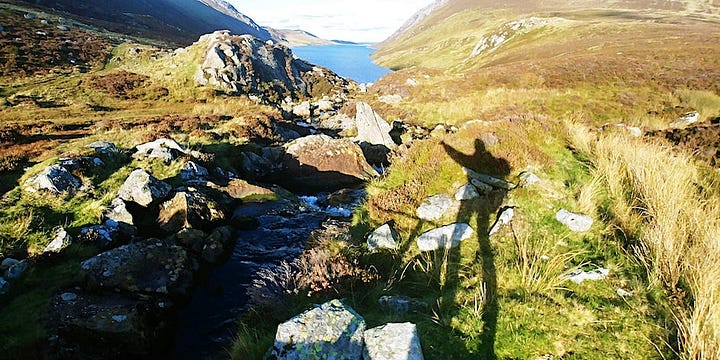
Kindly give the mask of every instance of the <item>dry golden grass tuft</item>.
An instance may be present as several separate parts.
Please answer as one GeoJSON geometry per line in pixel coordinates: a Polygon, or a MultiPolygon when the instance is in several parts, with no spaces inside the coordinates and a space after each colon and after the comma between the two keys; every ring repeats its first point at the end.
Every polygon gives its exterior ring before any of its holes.
{"type": "Polygon", "coordinates": [[[570,141],[580,153],[592,162],[595,179],[603,184],[609,204],[607,212],[631,243],[634,251],[645,264],[651,279],[664,286],[674,305],[673,312],[679,331],[679,351],[682,359],[720,359],[720,268],[716,267],[720,260],[718,240],[720,236],[720,196],[712,189],[717,183],[717,174],[701,174],[701,167],[689,155],[680,153],[658,143],[652,143],[619,135],[610,136],[592,133],[583,126],[570,123],[568,127],[570,141]]]}

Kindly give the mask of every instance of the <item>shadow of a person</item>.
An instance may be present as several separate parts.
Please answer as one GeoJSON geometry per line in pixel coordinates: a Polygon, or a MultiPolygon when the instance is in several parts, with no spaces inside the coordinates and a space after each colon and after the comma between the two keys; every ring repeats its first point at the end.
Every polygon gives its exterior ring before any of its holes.
{"type": "MultiPolygon", "coordinates": [[[[462,201],[456,221],[470,223],[475,217],[477,222],[476,236],[478,241],[478,250],[475,255],[475,261],[481,264],[483,281],[485,288],[485,301],[482,313],[483,330],[480,336],[479,353],[479,359],[496,359],[495,348],[495,341],[499,308],[497,298],[497,279],[496,268],[493,250],[488,233],[490,215],[498,212],[507,193],[506,189],[493,188],[493,190],[481,195],[479,199],[462,201]]],[[[456,162],[463,167],[500,179],[505,179],[510,173],[510,164],[504,159],[495,157],[486,149],[484,144],[479,138],[474,141],[474,153],[469,155],[454,148],[443,141],[442,144],[447,154],[456,162]]],[[[456,278],[450,281],[459,282],[457,268],[453,273],[449,271],[448,275],[456,278]]],[[[468,183],[472,183],[472,178],[468,174],[468,183]]],[[[459,254],[453,257],[459,258],[459,254]]]]}

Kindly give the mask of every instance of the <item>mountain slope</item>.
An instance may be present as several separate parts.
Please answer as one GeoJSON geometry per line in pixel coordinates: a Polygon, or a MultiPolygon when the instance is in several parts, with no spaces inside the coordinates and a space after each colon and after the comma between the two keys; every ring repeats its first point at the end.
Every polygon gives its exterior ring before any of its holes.
{"type": "Polygon", "coordinates": [[[54,9],[68,13],[84,22],[105,28],[111,31],[135,36],[170,42],[180,45],[190,44],[203,34],[226,29],[236,34],[249,34],[264,40],[271,39],[270,34],[247,17],[240,13],[231,5],[221,0],[144,0],[112,1],[92,0],[79,2],[67,0],[40,0],[36,1],[21,1],[26,4],[33,4],[48,9],[54,9]]]}

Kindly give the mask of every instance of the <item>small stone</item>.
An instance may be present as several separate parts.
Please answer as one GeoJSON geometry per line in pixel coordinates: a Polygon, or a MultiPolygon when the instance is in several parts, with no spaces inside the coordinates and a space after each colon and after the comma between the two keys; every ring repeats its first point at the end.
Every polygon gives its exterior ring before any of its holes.
{"type": "Polygon", "coordinates": [[[452,207],[454,203],[452,199],[446,195],[438,195],[430,197],[424,200],[421,205],[416,211],[418,218],[428,221],[434,221],[439,219],[452,207]]]}
{"type": "Polygon", "coordinates": [[[55,235],[52,241],[46,246],[42,252],[43,254],[52,253],[58,253],[67,247],[72,243],[72,239],[65,229],[61,227],[56,230],[55,235]]]}
{"type": "Polygon", "coordinates": [[[490,230],[488,235],[492,235],[499,231],[502,226],[509,225],[514,217],[514,207],[506,207],[501,210],[499,215],[496,221],[490,230]]]}
{"type": "Polygon", "coordinates": [[[617,294],[622,297],[629,297],[633,296],[633,293],[625,290],[621,288],[617,288],[616,291],[617,294]]]}
{"type": "Polygon", "coordinates": [[[0,295],[4,295],[8,293],[9,292],[11,288],[11,284],[7,281],[4,278],[0,277],[0,295]]]}
{"type": "Polygon", "coordinates": [[[383,360],[424,360],[420,340],[417,331],[416,325],[411,323],[390,323],[372,329],[366,330],[364,334],[365,346],[363,356],[364,359],[383,360]]]}
{"type": "Polygon", "coordinates": [[[476,199],[480,197],[480,194],[475,186],[471,184],[466,184],[458,189],[455,195],[455,199],[458,201],[463,201],[476,199]]]}
{"type": "Polygon", "coordinates": [[[15,280],[21,277],[22,275],[29,267],[27,260],[22,260],[9,268],[6,272],[4,277],[8,280],[15,280]]]}
{"type": "Polygon", "coordinates": [[[18,260],[11,258],[5,258],[0,265],[0,271],[5,271],[14,265],[20,262],[20,260],[18,260]]]}
{"type": "Polygon", "coordinates": [[[610,271],[605,268],[599,268],[594,270],[589,271],[577,270],[573,272],[568,275],[568,279],[572,281],[577,284],[579,284],[587,280],[594,281],[604,280],[608,276],[610,271]]]}
{"type": "Polygon", "coordinates": [[[419,236],[416,240],[418,247],[421,251],[432,251],[444,248],[448,249],[456,247],[461,242],[473,236],[474,231],[468,224],[462,223],[456,223],[429,231],[419,236]]]}
{"type": "Polygon", "coordinates": [[[594,221],[590,216],[572,213],[562,208],[556,215],[556,219],[561,223],[567,226],[571,231],[576,232],[584,232],[588,231],[591,227],[594,221]]]}
{"type": "Polygon", "coordinates": [[[60,297],[63,301],[73,301],[77,299],[77,294],[71,292],[68,292],[61,294],[60,297]]]}
{"type": "Polygon", "coordinates": [[[526,171],[522,173],[521,173],[519,177],[521,187],[526,188],[531,186],[540,182],[540,178],[532,172],[526,171]]]}
{"type": "Polygon", "coordinates": [[[127,320],[127,316],[125,315],[116,315],[112,316],[112,319],[117,322],[122,322],[127,320]]]}
{"type": "Polygon", "coordinates": [[[378,249],[397,249],[399,245],[398,243],[399,237],[397,233],[393,230],[389,224],[385,224],[379,228],[374,231],[367,239],[368,248],[372,253],[378,249]]]}

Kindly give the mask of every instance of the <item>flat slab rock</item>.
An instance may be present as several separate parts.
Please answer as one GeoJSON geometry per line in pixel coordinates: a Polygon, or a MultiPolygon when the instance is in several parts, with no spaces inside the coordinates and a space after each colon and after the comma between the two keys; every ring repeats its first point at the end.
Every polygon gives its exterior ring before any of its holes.
{"type": "Polygon", "coordinates": [[[74,358],[80,354],[88,356],[87,358],[119,358],[120,353],[128,358],[144,358],[163,349],[163,336],[167,341],[170,329],[167,321],[172,305],[167,299],[151,299],[143,300],[126,297],[119,294],[100,295],[71,290],[54,296],[51,300],[50,320],[61,341],[60,358],[64,358],[64,352],[72,352],[74,358]]]}
{"type": "Polygon", "coordinates": [[[366,330],[364,334],[365,344],[363,355],[364,360],[424,360],[420,340],[417,331],[416,325],[411,323],[390,323],[372,329],[366,330]]]}
{"type": "Polygon", "coordinates": [[[446,195],[435,195],[424,200],[416,211],[416,214],[420,219],[428,221],[434,221],[440,219],[455,203],[453,199],[446,195]]]}
{"type": "Polygon", "coordinates": [[[87,286],[92,289],[120,290],[124,291],[151,294],[183,296],[188,294],[192,284],[194,273],[198,265],[183,248],[172,243],[154,239],[150,239],[145,241],[129,244],[104,252],[81,263],[82,270],[87,274],[87,286]]]}
{"type": "Polygon", "coordinates": [[[456,223],[429,231],[419,236],[416,240],[418,247],[421,251],[434,251],[442,248],[449,249],[456,247],[461,242],[472,237],[475,231],[466,223],[456,223]]]}
{"type": "Polygon", "coordinates": [[[268,359],[324,359],[347,360],[360,360],[363,352],[363,334],[366,327],[364,319],[352,309],[344,304],[339,300],[333,300],[303,313],[278,326],[274,345],[270,350],[268,359]]]}
{"type": "Polygon", "coordinates": [[[558,211],[556,215],[556,219],[561,223],[568,227],[571,231],[576,232],[584,232],[589,231],[594,221],[592,217],[585,215],[573,213],[563,209],[558,211]]]}

